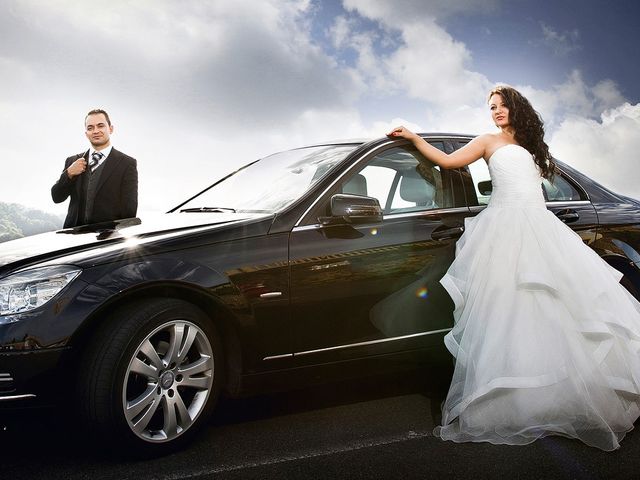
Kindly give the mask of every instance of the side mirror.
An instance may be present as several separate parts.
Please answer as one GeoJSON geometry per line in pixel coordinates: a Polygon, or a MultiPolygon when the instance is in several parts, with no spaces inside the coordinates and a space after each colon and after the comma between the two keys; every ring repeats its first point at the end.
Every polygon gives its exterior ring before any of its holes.
{"type": "Polygon", "coordinates": [[[331,199],[331,217],[320,217],[319,219],[322,224],[327,225],[342,223],[356,224],[361,223],[381,222],[383,218],[382,209],[377,199],[372,197],[346,194],[334,194],[331,199]]]}
{"type": "Polygon", "coordinates": [[[487,181],[482,181],[478,183],[478,189],[480,193],[484,196],[488,196],[491,195],[492,191],[492,181],[490,180],[485,180],[487,181]]]}

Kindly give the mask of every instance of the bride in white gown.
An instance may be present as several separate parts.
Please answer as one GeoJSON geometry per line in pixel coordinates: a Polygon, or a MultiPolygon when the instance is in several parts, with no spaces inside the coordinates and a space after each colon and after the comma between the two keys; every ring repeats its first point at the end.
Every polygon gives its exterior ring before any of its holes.
{"type": "Polygon", "coordinates": [[[465,222],[465,232],[456,245],[456,258],[441,282],[455,302],[454,328],[445,338],[445,344],[456,359],[454,375],[443,409],[442,425],[434,430],[436,436],[457,442],[484,441],[499,444],[526,444],[548,435],[563,435],[605,450],[615,450],[640,414],[640,305],[619,282],[622,275],[607,264],[568,227],[546,209],[540,177],[552,178],[555,167],[543,138],[542,121],[526,99],[512,87],[501,86],[490,92],[489,105],[499,133],[482,135],[448,156],[402,126],[395,129],[388,136],[409,138],[425,157],[444,168],[459,168],[483,157],[487,161],[494,189],[487,209],[465,222]]]}

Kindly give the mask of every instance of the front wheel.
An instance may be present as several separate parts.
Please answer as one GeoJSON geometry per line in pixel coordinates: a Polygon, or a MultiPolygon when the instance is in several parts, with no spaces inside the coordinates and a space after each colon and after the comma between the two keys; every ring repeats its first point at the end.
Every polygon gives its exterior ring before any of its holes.
{"type": "Polygon", "coordinates": [[[176,299],[148,299],[114,311],[112,321],[105,321],[101,329],[92,339],[83,358],[79,381],[80,406],[86,420],[128,452],[145,455],[165,454],[175,449],[191,437],[210,415],[215,404],[222,380],[222,347],[215,328],[203,312],[192,304],[176,299]]]}

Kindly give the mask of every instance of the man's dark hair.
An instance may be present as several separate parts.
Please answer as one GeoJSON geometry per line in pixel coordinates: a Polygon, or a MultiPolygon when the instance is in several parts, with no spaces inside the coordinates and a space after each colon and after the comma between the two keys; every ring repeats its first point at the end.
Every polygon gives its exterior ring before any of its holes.
{"type": "Polygon", "coordinates": [[[86,123],[86,119],[91,115],[99,114],[103,114],[104,115],[109,126],[111,126],[111,122],[109,116],[105,110],[101,109],[93,109],[87,113],[85,117],[85,125],[86,123]]]}

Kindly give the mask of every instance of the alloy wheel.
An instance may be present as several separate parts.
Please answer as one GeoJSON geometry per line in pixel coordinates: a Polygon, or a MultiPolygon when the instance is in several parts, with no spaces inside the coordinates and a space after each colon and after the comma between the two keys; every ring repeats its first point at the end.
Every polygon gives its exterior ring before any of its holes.
{"type": "Polygon", "coordinates": [[[193,323],[185,320],[172,320],[157,327],[138,345],[128,365],[124,379],[123,398],[124,415],[128,425],[137,436],[148,442],[169,442],[188,430],[204,408],[212,389],[214,377],[214,358],[211,344],[202,329],[193,323]]]}

